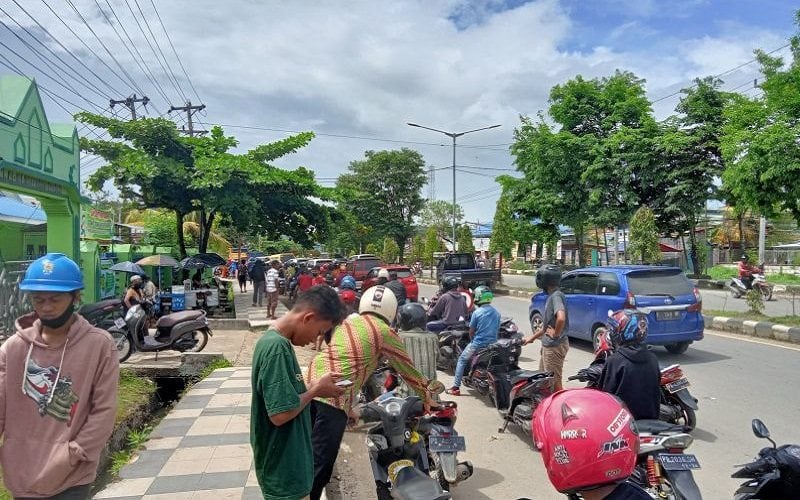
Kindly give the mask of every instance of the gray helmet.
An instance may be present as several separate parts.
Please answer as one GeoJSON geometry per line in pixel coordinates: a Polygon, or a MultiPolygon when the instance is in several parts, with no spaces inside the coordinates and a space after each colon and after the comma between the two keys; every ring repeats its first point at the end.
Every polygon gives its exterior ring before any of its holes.
{"type": "Polygon", "coordinates": [[[417,328],[425,329],[427,321],[427,313],[424,307],[419,303],[407,303],[399,308],[397,320],[399,329],[402,330],[409,330],[417,328]]]}
{"type": "Polygon", "coordinates": [[[537,270],[535,281],[538,288],[545,290],[549,287],[555,286],[559,286],[561,279],[561,269],[559,266],[551,264],[545,264],[537,270]]]}
{"type": "Polygon", "coordinates": [[[459,279],[454,276],[445,276],[442,281],[442,288],[445,292],[456,289],[459,285],[459,279]]]}

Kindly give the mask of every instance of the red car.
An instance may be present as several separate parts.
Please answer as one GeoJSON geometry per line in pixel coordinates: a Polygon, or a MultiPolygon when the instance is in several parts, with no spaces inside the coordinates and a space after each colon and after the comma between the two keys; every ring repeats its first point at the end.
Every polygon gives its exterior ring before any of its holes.
{"type": "Polygon", "coordinates": [[[397,273],[397,279],[405,286],[407,298],[414,303],[418,300],[418,285],[412,270],[408,266],[394,265],[386,265],[388,266],[374,267],[369,270],[363,281],[361,288],[362,292],[377,284],[377,276],[380,269],[385,269],[391,273],[397,273]]]}

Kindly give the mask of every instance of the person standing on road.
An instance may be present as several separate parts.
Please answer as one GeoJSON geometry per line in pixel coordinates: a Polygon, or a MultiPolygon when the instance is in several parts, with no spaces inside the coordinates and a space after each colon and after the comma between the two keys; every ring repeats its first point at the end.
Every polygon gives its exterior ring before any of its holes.
{"type": "Polygon", "coordinates": [[[247,293],[247,284],[249,271],[245,259],[241,259],[241,260],[237,268],[236,274],[241,293],[247,293]]]}
{"type": "Polygon", "coordinates": [[[272,319],[277,319],[275,315],[278,302],[279,291],[278,291],[280,275],[278,270],[280,263],[276,260],[271,262],[270,268],[266,273],[267,314],[267,318],[272,319]]]}
{"type": "Polygon", "coordinates": [[[250,440],[253,451],[255,473],[264,498],[269,499],[305,499],[311,490],[314,473],[314,455],[311,438],[311,414],[309,404],[314,397],[340,397],[344,390],[335,384],[342,377],[337,372],[329,372],[305,385],[293,347],[308,345],[319,333],[330,331],[342,320],[344,312],[336,292],[328,287],[314,287],[299,297],[291,310],[270,327],[255,346],[252,365],[252,391],[250,440]]]}
{"type": "Polygon", "coordinates": [[[561,280],[561,267],[551,264],[546,264],[538,269],[536,275],[536,285],[548,295],[545,306],[542,327],[526,338],[524,344],[532,343],[537,339],[541,338],[542,344],[539,369],[553,373],[554,392],[562,390],[563,386],[563,367],[566,355],[569,349],[569,343],[567,335],[569,323],[565,296],[559,287],[561,280]]]}
{"type": "Polygon", "coordinates": [[[479,286],[474,291],[475,303],[479,307],[473,313],[470,320],[469,329],[470,342],[464,349],[459,357],[456,367],[453,387],[447,390],[448,395],[460,396],[460,387],[464,371],[468,363],[478,349],[485,347],[497,341],[497,336],[501,321],[501,315],[491,304],[494,295],[489,288],[484,286],[479,286]]]}
{"type": "Polygon", "coordinates": [[[0,436],[3,440],[0,455],[4,484],[15,498],[50,498],[84,500],[90,498],[90,490],[96,478],[100,456],[113,430],[117,411],[117,388],[119,377],[117,346],[107,332],[94,326],[74,311],[84,285],[78,265],[64,254],[50,253],[32,262],[18,288],[28,294],[34,311],[17,319],[16,332],[0,348],[0,436]]]}
{"type": "Polygon", "coordinates": [[[253,295],[253,307],[263,307],[263,296],[265,288],[266,270],[264,262],[260,259],[256,259],[250,271],[250,277],[254,288],[253,295]]]}
{"type": "Polygon", "coordinates": [[[356,417],[352,411],[362,387],[377,367],[381,359],[385,358],[398,374],[424,401],[427,409],[436,402],[427,388],[428,381],[414,366],[405,348],[402,339],[389,326],[395,319],[398,307],[394,293],[379,284],[365,291],[360,301],[359,315],[350,315],[336,328],[327,347],[312,360],[307,377],[308,383],[313,383],[330,373],[341,373],[342,378],[352,382],[342,395],[334,397],[317,397],[312,403],[312,442],[314,450],[314,481],[310,496],[312,500],[318,500],[330,479],[349,417],[356,417]]]}

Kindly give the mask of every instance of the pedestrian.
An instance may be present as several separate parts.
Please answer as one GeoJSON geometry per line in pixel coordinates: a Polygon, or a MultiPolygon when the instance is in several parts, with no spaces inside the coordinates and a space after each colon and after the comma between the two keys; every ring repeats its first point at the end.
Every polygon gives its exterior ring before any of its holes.
{"type": "Polygon", "coordinates": [[[297,287],[296,285],[297,293],[301,294],[310,289],[313,285],[313,279],[309,272],[307,268],[304,267],[299,270],[300,273],[297,279],[297,287]]]}
{"type": "Polygon", "coordinates": [[[314,473],[314,457],[311,438],[311,420],[309,404],[314,397],[339,397],[344,390],[336,385],[341,375],[332,371],[305,385],[293,347],[307,345],[321,332],[330,332],[343,318],[343,309],[336,292],[328,287],[314,287],[298,297],[292,309],[271,326],[255,346],[252,365],[251,440],[256,477],[265,499],[282,500],[306,498],[311,490],[314,473]]]}
{"type": "Polygon", "coordinates": [[[263,297],[265,288],[266,270],[264,262],[257,258],[254,262],[250,271],[250,276],[254,290],[253,293],[253,307],[263,307],[263,297]]]}
{"type": "Polygon", "coordinates": [[[3,441],[0,452],[3,482],[15,499],[29,498],[88,499],[102,452],[113,431],[117,409],[117,387],[119,379],[119,363],[115,343],[107,332],[90,324],[86,319],[74,312],[84,286],[81,271],[76,263],[63,254],[50,253],[31,263],[18,287],[29,296],[34,311],[16,319],[16,332],[0,348],[0,435],[3,441]]]}
{"type": "Polygon", "coordinates": [[[238,265],[236,260],[231,260],[227,267],[226,277],[228,278],[235,279],[237,271],[238,265]]]}
{"type": "Polygon", "coordinates": [[[271,262],[270,268],[266,273],[266,282],[267,308],[267,318],[275,320],[276,318],[275,314],[278,302],[279,294],[279,273],[278,269],[280,264],[276,259],[271,262]]]}
{"type": "Polygon", "coordinates": [[[310,496],[312,500],[318,500],[330,479],[339,449],[349,418],[356,418],[353,410],[362,387],[375,370],[381,360],[386,359],[390,365],[408,385],[424,402],[426,409],[436,402],[428,387],[428,381],[415,367],[404,346],[402,339],[389,326],[395,319],[398,307],[393,292],[378,284],[364,292],[359,305],[360,314],[348,316],[334,332],[325,349],[312,360],[307,377],[310,384],[322,379],[329,373],[341,374],[342,379],[352,381],[343,394],[335,397],[316,397],[311,405],[312,423],[312,443],[314,451],[314,481],[310,496]]]}
{"type": "Polygon", "coordinates": [[[242,259],[237,267],[236,274],[237,278],[240,288],[241,293],[247,293],[247,284],[249,272],[246,263],[246,259],[242,259]]]}
{"type": "Polygon", "coordinates": [[[569,343],[567,335],[569,323],[565,296],[560,289],[561,273],[560,267],[552,264],[548,264],[540,267],[536,274],[536,285],[548,295],[545,305],[542,327],[524,340],[526,345],[541,337],[542,345],[539,369],[545,371],[554,372],[553,391],[559,391],[563,389],[563,367],[566,355],[569,349],[569,343]]]}

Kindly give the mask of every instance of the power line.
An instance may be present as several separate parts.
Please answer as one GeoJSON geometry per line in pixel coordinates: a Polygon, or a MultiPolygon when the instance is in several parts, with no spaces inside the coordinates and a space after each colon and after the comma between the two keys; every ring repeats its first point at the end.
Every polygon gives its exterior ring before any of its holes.
{"type": "MultiPolygon", "coordinates": [[[[457,168],[472,169],[482,170],[497,171],[505,171],[516,172],[517,170],[513,168],[496,168],[490,167],[474,166],[460,165],[456,165],[457,168]]],[[[450,168],[449,166],[445,168],[450,168]]]]}
{"type": "Polygon", "coordinates": [[[182,71],[194,94],[198,101],[203,102],[199,95],[180,58],[174,46],[168,31],[165,26],[153,0],[150,0],[159,22],[166,36],[170,46],[179,64],[182,71]]]}
{"type": "Polygon", "coordinates": [[[150,26],[149,22],[140,5],[138,0],[134,0],[138,11],[141,15],[145,25],[152,38],[155,45],[165,64],[168,71],[167,75],[168,81],[172,78],[171,82],[174,82],[174,86],[180,96],[186,101],[189,99],[183,91],[173,70],[166,58],[155,35],[150,26]]]}

